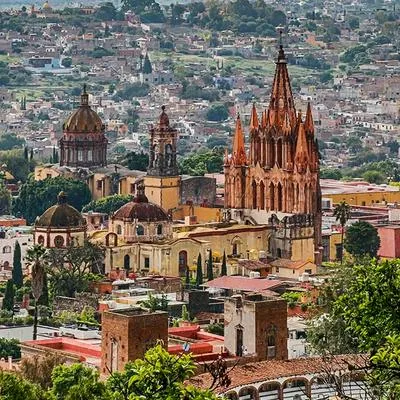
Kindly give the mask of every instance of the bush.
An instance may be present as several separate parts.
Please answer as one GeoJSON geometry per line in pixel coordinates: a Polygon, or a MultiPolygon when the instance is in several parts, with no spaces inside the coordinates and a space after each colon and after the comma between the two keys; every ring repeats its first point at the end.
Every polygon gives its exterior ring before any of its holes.
{"type": "Polygon", "coordinates": [[[224,336],[224,324],[222,323],[214,323],[207,326],[206,331],[210,333],[222,336],[224,336]]]}

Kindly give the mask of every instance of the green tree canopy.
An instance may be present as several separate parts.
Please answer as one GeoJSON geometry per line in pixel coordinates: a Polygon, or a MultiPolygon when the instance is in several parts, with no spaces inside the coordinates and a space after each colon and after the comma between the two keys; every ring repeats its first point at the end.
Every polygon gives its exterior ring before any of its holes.
{"type": "Polygon", "coordinates": [[[10,192],[5,186],[5,185],[0,182],[0,214],[2,215],[6,215],[10,213],[11,205],[11,196],[10,192]]]}
{"type": "Polygon", "coordinates": [[[361,257],[365,256],[376,257],[380,246],[380,239],[376,228],[369,223],[365,221],[358,221],[348,227],[344,244],[346,250],[351,254],[356,257],[361,257]]]}
{"type": "Polygon", "coordinates": [[[121,164],[132,170],[146,171],[149,163],[149,155],[144,153],[128,152],[121,161],[121,164]]]}
{"type": "Polygon", "coordinates": [[[96,200],[92,200],[90,203],[83,207],[82,212],[86,212],[90,211],[104,213],[110,215],[116,211],[125,204],[132,200],[132,196],[128,195],[121,195],[117,194],[115,195],[107,196],[96,200]]]}
{"type": "Polygon", "coordinates": [[[14,339],[0,338],[0,358],[2,358],[6,359],[10,356],[14,359],[19,359],[21,356],[20,342],[16,339],[14,339]]]}
{"type": "Polygon", "coordinates": [[[197,260],[196,279],[196,284],[198,287],[203,284],[203,274],[202,259],[201,255],[199,252],[197,260]]]}
{"type": "Polygon", "coordinates": [[[180,160],[179,165],[180,173],[195,176],[201,176],[207,173],[221,172],[223,167],[223,153],[218,148],[213,150],[203,150],[189,155],[185,157],[180,160]]]}
{"type": "Polygon", "coordinates": [[[208,110],[206,116],[208,121],[222,121],[226,120],[229,116],[229,111],[226,105],[222,104],[217,104],[219,105],[212,105],[208,110]]]}
{"type": "Polygon", "coordinates": [[[6,169],[13,175],[16,181],[26,182],[29,174],[33,171],[35,164],[34,160],[27,160],[24,155],[24,151],[21,147],[21,149],[17,149],[4,151],[0,151],[0,163],[6,165],[6,169]]]}
{"type": "Polygon", "coordinates": [[[6,372],[0,369],[0,399],[5,400],[45,400],[45,396],[39,386],[33,384],[13,372],[6,372]]]}
{"type": "Polygon", "coordinates": [[[57,195],[63,190],[68,195],[68,203],[79,210],[82,210],[82,207],[90,202],[91,198],[91,194],[87,184],[83,181],[70,178],[61,177],[49,178],[38,181],[32,178],[22,185],[19,195],[15,202],[14,209],[14,213],[18,215],[23,215],[29,223],[33,223],[38,215],[39,216],[48,208],[57,203],[57,195]]]}
{"type": "Polygon", "coordinates": [[[17,288],[21,288],[23,285],[23,275],[22,271],[21,254],[21,249],[20,245],[18,241],[16,241],[14,250],[13,259],[13,263],[12,278],[13,282],[16,287],[17,288]]]}
{"type": "Polygon", "coordinates": [[[14,285],[12,279],[9,279],[6,284],[6,288],[3,300],[3,304],[2,306],[3,310],[13,311],[14,303],[15,290],[14,285]]]}
{"type": "Polygon", "coordinates": [[[24,145],[25,141],[24,139],[19,137],[12,133],[4,133],[6,134],[0,136],[0,150],[10,150],[15,148],[19,148],[20,150],[23,145],[24,145]]]}

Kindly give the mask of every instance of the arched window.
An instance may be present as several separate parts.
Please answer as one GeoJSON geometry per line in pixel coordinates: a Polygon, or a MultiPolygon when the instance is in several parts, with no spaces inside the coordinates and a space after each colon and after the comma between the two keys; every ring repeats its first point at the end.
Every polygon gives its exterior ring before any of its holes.
{"type": "Polygon", "coordinates": [[[43,235],[39,235],[37,240],[38,244],[43,245],[45,241],[45,239],[43,235]]]}
{"type": "Polygon", "coordinates": [[[9,253],[11,253],[11,246],[7,246],[9,245],[3,247],[3,252],[4,254],[9,253]]]}
{"type": "Polygon", "coordinates": [[[253,181],[252,186],[252,208],[255,209],[257,208],[257,185],[255,181],[253,181]]]}
{"type": "Polygon", "coordinates": [[[179,276],[186,276],[187,264],[187,251],[183,250],[181,251],[180,251],[178,256],[179,270],[179,276]]]}
{"type": "Polygon", "coordinates": [[[130,269],[130,257],[127,253],[124,257],[124,269],[127,271],[131,270],[130,269]]]}
{"type": "Polygon", "coordinates": [[[157,235],[162,235],[163,233],[163,227],[160,223],[157,227],[157,235]]]}
{"type": "Polygon", "coordinates": [[[269,165],[272,169],[274,167],[275,163],[275,143],[274,139],[271,139],[269,145],[269,165]]]}
{"type": "Polygon", "coordinates": [[[144,227],[142,225],[138,225],[136,229],[136,233],[139,237],[140,236],[144,235],[144,227]]]}
{"type": "Polygon", "coordinates": [[[259,205],[260,209],[264,210],[265,208],[265,186],[263,181],[262,180],[259,187],[260,193],[260,203],[259,205]]]}
{"type": "Polygon", "coordinates": [[[63,247],[64,243],[64,239],[63,236],[59,235],[57,235],[54,239],[54,243],[55,247],[63,247]]]}
{"type": "Polygon", "coordinates": [[[273,184],[274,183],[271,183],[269,188],[270,196],[270,210],[275,210],[275,188],[273,184]]]}
{"type": "Polygon", "coordinates": [[[117,226],[116,224],[116,230],[118,235],[121,235],[122,233],[122,226],[118,224],[117,226]]]}
{"type": "Polygon", "coordinates": [[[277,141],[277,163],[279,168],[283,167],[282,166],[283,151],[282,146],[282,141],[281,139],[277,141]]]}
{"type": "Polygon", "coordinates": [[[279,183],[277,189],[277,198],[278,202],[277,207],[278,211],[282,211],[283,209],[283,202],[282,187],[281,183],[279,183]]]}

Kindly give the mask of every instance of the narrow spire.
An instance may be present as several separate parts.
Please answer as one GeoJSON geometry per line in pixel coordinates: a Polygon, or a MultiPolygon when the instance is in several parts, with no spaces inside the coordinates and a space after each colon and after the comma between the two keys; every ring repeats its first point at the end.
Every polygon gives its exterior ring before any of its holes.
{"type": "Polygon", "coordinates": [[[310,102],[308,102],[305,120],[304,124],[306,133],[313,135],[314,135],[314,125],[311,107],[310,102]]]}
{"type": "Polygon", "coordinates": [[[298,171],[303,172],[306,170],[307,162],[308,164],[309,156],[307,146],[307,141],[304,127],[304,123],[300,121],[298,128],[298,132],[297,139],[295,157],[295,164],[298,170],[298,171]]]}
{"type": "Polygon", "coordinates": [[[169,127],[169,120],[168,116],[165,111],[166,107],[164,104],[161,108],[162,110],[162,111],[159,118],[159,123],[160,127],[169,127]]]}
{"type": "Polygon", "coordinates": [[[254,130],[258,129],[259,125],[258,117],[256,108],[255,103],[253,103],[250,120],[250,132],[254,131],[254,130]]]}
{"type": "Polygon", "coordinates": [[[224,165],[228,165],[229,163],[229,159],[228,150],[229,149],[225,148],[224,153],[224,165]]]}
{"type": "Polygon", "coordinates": [[[267,124],[267,112],[265,109],[262,114],[261,124],[261,128],[266,128],[267,124]]]}
{"type": "Polygon", "coordinates": [[[242,129],[242,123],[241,125],[240,115],[238,114],[236,122],[236,127],[234,137],[232,157],[232,160],[233,164],[237,166],[242,165],[246,165],[247,161],[245,148],[244,137],[242,129]]]}
{"type": "Polygon", "coordinates": [[[288,114],[291,125],[294,126],[296,121],[296,114],[289,76],[287,66],[287,62],[282,44],[280,44],[280,47],[277,60],[270,102],[269,108],[274,116],[273,121],[275,125],[281,126],[284,120],[284,113],[288,114]]]}
{"type": "Polygon", "coordinates": [[[88,98],[89,97],[87,91],[87,87],[86,82],[83,86],[83,90],[81,96],[81,106],[87,106],[89,105],[88,98]]]}

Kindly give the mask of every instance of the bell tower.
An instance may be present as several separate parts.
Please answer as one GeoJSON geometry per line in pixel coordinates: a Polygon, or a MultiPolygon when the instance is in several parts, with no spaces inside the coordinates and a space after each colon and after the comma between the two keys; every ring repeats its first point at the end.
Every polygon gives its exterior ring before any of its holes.
{"type": "Polygon", "coordinates": [[[167,211],[172,209],[178,206],[180,197],[180,179],[177,161],[177,138],[178,134],[177,130],[170,126],[169,119],[165,111],[166,106],[162,106],[162,111],[156,124],[150,128],[149,153],[149,163],[146,177],[144,179],[145,193],[150,201],[160,206],[167,211]]]}

